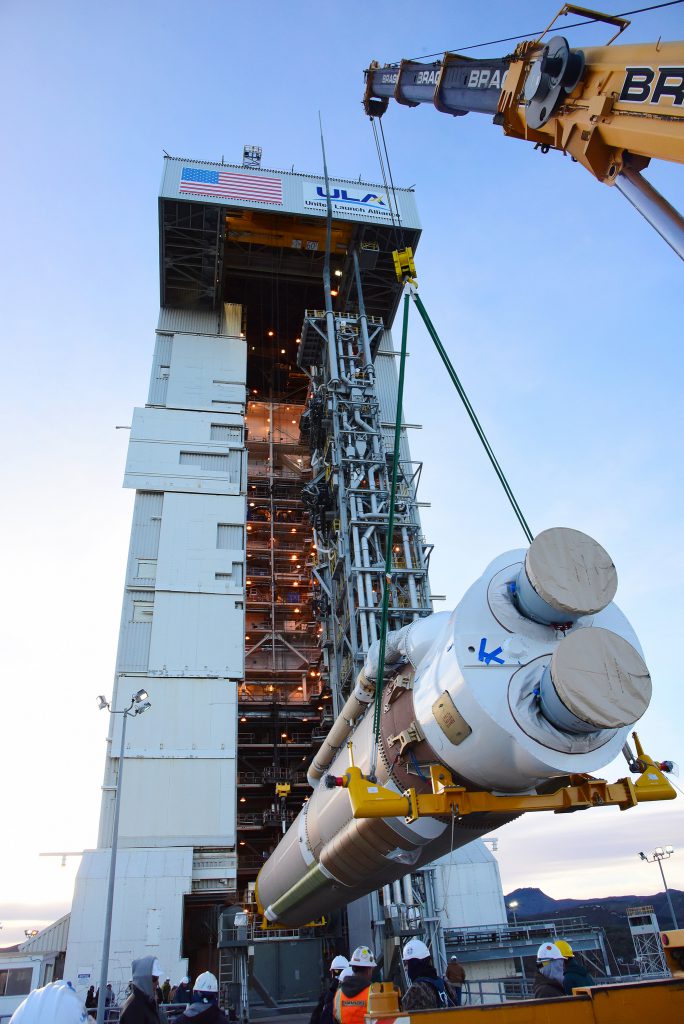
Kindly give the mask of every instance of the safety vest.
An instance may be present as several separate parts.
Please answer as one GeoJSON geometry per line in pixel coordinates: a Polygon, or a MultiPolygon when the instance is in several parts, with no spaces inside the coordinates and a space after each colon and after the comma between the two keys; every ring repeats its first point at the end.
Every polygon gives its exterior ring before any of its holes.
{"type": "Polygon", "coordinates": [[[342,1024],[364,1024],[364,1018],[367,1012],[370,988],[370,984],[353,997],[344,996],[340,985],[335,995],[334,1008],[334,1018],[342,1024]]]}

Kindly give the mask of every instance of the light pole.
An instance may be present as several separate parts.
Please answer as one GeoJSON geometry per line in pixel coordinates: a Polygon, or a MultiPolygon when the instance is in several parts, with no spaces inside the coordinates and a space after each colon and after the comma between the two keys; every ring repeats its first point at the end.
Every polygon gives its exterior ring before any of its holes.
{"type": "MultiPolygon", "coordinates": [[[[513,900],[507,904],[507,908],[512,912],[513,916],[514,924],[514,928],[517,928],[517,921],[516,910],[519,906],[519,901],[513,900]]],[[[522,954],[519,959],[520,959],[521,972],[522,978],[526,978],[524,962],[522,954]]]]}
{"type": "Polygon", "coordinates": [[[126,726],[129,715],[140,715],[151,707],[146,690],[142,689],[132,695],[130,705],[121,711],[114,711],[104,696],[97,697],[99,710],[107,709],[111,715],[122,715],[122,724],[118,776],[116,788],[114,816],[109,871],[107,898],[104,928],[102,957],[96,1020],[98,1024],[104,1024],[106,1008],[105,1004],[106,996],[111,931],[116,862],[118,841],[119,820],[123,773],[126,726]]]}
{"type": "Polygon", "coordinates": [[[672,920],[674,929],[678,929],[678,924],[671,898],[663,870],[662,861],[669,858],[674,852],[674,849],[670,844],[664,848],[658,847],[654,850],[650,858],[643,852],[639,853],[640,858],[644,861],[651,863],[657,862],[659,867],[672,920]]]}

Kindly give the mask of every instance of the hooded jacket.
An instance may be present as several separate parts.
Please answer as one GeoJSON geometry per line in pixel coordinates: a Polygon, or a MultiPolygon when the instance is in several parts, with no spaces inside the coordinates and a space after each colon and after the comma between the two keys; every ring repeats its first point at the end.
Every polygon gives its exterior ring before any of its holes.
{"type": "Polygon", "coordinates": [[[354,1000],[358,997],[359,1006],[353,1008],[358,1011],[357,1015],[361,1021],[365,1013],[365,1008],[362,1008],[361,1003],[367,1004],[369,987],[372,983],[372,978],[361,974],[352,974],[341,982],[334,997],[333,1010],[333,1020],[347,1024],[342,1021],[342,1008],[341,997],[350,1000],[354,1000]]]}
{"type": "Polygon", "coordinates": [[[156,994],[152,980],[152,967],[156,959],[151,955],[132,961],[132,992],[123,1005],[120,1017],[120,1024],[159,1024],[160,1018],[157,1007],[156,994]]]}
{"type": "Polygon", "coordinates": [[[565,995],[564,991],[562,978],[563,964],[563,960],[552,960],[544,966],[538,969],[533,980],[533,994],[535,999],[548,998],[555,998],[565,995]]]}

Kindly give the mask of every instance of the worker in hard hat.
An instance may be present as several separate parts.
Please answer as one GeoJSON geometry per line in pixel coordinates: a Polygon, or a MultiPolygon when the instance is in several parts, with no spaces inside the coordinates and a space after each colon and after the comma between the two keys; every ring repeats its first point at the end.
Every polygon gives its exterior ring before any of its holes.
{"type": "Polygon", "coordinates": [[[593,985],[595,981],[584,965],[574,955],[573,949],[567,941],[560,939],[554,943],[562,954],[564,961],[563,987],[565,994],[572,995],[575,988],[581,988],[593,985]]]}
{"type": "Polygon", "coordinates": [[[465,969],[456,955],[451,955],[445,975],[445,981],[451,983],[457,998],[457,1005],[461,1005],[462,999],[462,988],[466,979],[466,974],[465,969]]]}
{"type": "Polygon", "coordinates": [[[432,961],[430,950],[424,942],[416,938],[412,938],[405,945],[402,951],[402,961],[411,984],[401,1000],[401,1009],[405,1011],[422,1010],[458,1006],[457,995],[451,983],[438,976],[432,961]]]}
{"type": "Polygon", "coordinates": [[[186,1008],[181,1016],[175,1019],[180,1022],[192,1021],[198,1024],[228,1024],[228,1018],[218,1004],[218,984],[217,979],[213,973],[205,971],[196,978],[193,988],[192,1002],[186,1008]]]}
{"type": "Polygon", "coordinates": [[[334,997],[339,985],[341,973],[347,969],[351,975],[350,963],[345,956],[338,954],[333,959],[330,965],[328,986],[319,998],[318,1002],[312,1013],[309,1024],[333,1024],[333,1009],[334,997]]]}
{"type": "Polygon", "coordinates": [[[373,973],[377,966],[373,952],[366,946],[360,946],[355,949],[348,963],[352,971],[351,976],[342,977],[333,1001],[333,1020],[340,1024],[363,1024],[365,1015],[367,1011],[368,1000],[373,973]]]}
{"type": "Polygon", "coordinates": [[[119,1020],[121,1024],[159,1024],[161,1019],[158,1008],[157,991],[160,979],[166,976],[158,959],[153,956],[146,956],[132,961],[132,971],[131,992],[123,1005],[119,1020]]]}
{"type": "Polygon", "coordinates": [[[533,994],[535,999],[552,998],[565,995],[563,986],[564,960],[562,953],[553,942],[545,942],[539,948],[537,954],[537,971],[533,980],[533,994]]]}
{"type": "Polygon", "coordinates": [[[78,996],[70,982],[58,981],[44,987],[33,990],[16,1009],[10,1019],[10,1024],[84,1024],[91,1019],[88,1015],[82,998],[78,996]]]}
{"type": "Polygon", "coordinates": [[[192,987],[188,976],[181,977],[181,979],[175,989],[172,1000],[173,1004],[189,1004],[192,1000],[192,987]]]}
{"type": "Polygon", "coordinates": [[[317,1004],[312,1013],[309,1024],[333,1024],[333,1009],[334,997],[339,985],[341,973],[347,969],[351,975],[349,962],[345,956],[338,954],[333,959],[330,965],[329,974],[330,979],[327,988],[320,996],[317,1004]]]}

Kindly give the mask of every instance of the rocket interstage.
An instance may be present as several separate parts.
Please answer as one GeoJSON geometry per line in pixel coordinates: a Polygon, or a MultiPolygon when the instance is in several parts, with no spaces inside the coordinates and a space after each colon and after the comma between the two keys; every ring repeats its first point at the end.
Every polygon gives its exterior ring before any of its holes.
{"type": "MultiPolygon", "coordinates": [[[[618,579],[611,558],[599,544],[580,532],[560,527],[542,532],[527,550],[508,552],[493,561],[452,613],[435,613],[387,635],[386,680],[382,699],[377,783],[399,794],[412,787],[418,794],[431,791],[430,765],[443,765],[465,789],[517,795],[534,793],[554,779],[597,771],[620,753],[630,728],[645,713],[651,698],[651,680],[633,629],[613,601],[618,579]]],[[[420,867],[517,817],[519,813],[477,812],[460,817],[354,818],[348,792],[324,785],[324,773],[342,777],[350,764],[346,741],[351,740],[356,766],[369,774],[373,728],[372,695],[378,657],[378,642],[370,647],[357,685],[311,765],[312,795],[257,877],[257,897],[267,920],[290,928],[304,925],[420,867]]]]}

